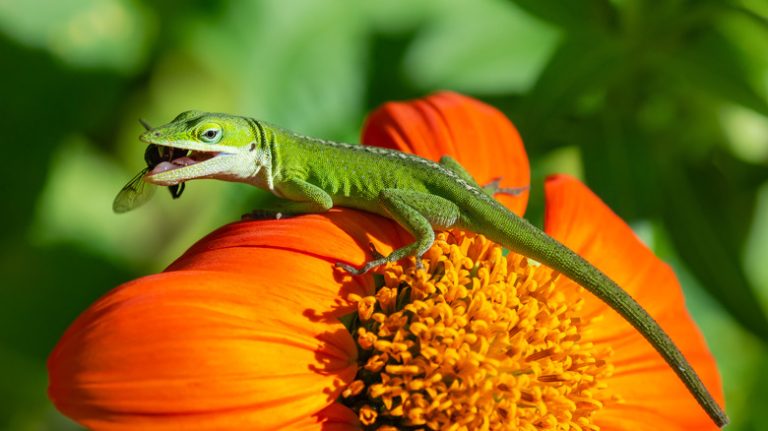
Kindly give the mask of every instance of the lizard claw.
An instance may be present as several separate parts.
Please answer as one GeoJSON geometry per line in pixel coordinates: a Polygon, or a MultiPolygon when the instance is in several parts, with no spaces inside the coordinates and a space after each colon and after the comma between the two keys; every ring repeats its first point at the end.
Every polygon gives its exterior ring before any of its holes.
{"type": "Polygon", "coordinates": [[[372,256],[374,260],[381,260],[385,258],[385,256],[379,252],[378,251],[375,246],[372,242],[369,242],[369,246],[372,256]]]}
{"type": "Polygon", "coordinates": [[[366,269],[366,265],[359,269],[352,266],[351,265],[340,262],[336,262],[334,267],[340,268],[345,271],[353,275],[360,276],[358,275],[363,275],[364,273],[368,271],[368,269],[366,269]]]}
{"type": "Polygon", "coordinates": [[[363,266],[359,268],[340,262],[335,263],[335,267],[340,268],[353,275],[362,275],[377,267],[385,264],[388,262],[387,257],[380,253],[372,242],[369,242],[371,253],[373,259],[366,262],[363,266]]]}

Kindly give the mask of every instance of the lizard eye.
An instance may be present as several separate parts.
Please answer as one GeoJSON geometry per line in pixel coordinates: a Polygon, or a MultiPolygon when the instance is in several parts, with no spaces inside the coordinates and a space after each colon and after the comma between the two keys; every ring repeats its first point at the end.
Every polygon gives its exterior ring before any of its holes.
{"type": "Polygon", "coordinates": [[[202,130],[200,134],[200,139],[205,142],[212,144],[218,142],[221,138],[222,133],[221,128],[217,125],[210,125],[202,130]]]}

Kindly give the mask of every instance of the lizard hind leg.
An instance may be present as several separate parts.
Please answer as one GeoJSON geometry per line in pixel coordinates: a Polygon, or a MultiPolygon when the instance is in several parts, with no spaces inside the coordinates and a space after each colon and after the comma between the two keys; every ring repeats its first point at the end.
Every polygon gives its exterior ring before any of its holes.
{"type": "Polygon", "coordinates": [[[526,191],[530,188],[529,186],[513,187],[512,188],[506,187],[500,187],[501,177],[499,177],[482,186],[481,185],[481,189],[491,196],[493,196],[496,194],[502,194],[514,196],[517,196],[526,191]]]}
{"type": "Polygon", "coordinates": [[[392,220],[399,224],[414,236],[415,240],[411,243],[395,250],[387,256],[379,256],[365,263],[362,267],[358,268],[342,263],[337,263],[336,266],[356,275],[364,274],[372,269],[389,262],[395,262],[406,257],[416,256],[417,267],[421,267],[421,257],[433,244],[435,236],[433,227],[448,228],[455,225],[459,216],[459,209],[455,204],[446,199],[427,193],[396,189],[384,189],[379,196],[379,203],[392,220]]]}
{"type": "Polygon", "coordinates": [[[479,188],[482,188],[472,176],[463,166],[450,156],[444,155],[439,159],[439,164],[456,175],[463,180],[468,183],[479,188]]]}
{"type": "Polygon", "coordinates": [[[504,187],[500,187],[501,177],[495,179],[484,185],[479,185],[475,179],[456,160],[451,157],[446,155],[441,157],[439,164],[455,174],[469,184],[474,186],[482,190],[490,196],[501,194],[516,196],[528,190],[529,186],[516,187],[512,188],[504,187]]]}

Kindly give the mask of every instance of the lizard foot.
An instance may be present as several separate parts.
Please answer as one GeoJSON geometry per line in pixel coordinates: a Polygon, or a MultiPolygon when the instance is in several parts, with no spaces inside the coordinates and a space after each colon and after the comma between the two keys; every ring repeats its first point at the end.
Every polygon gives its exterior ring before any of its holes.
{"type": "Polygon", "coordinates": [[[380,253],[372,242],[369,242],[369,246],[373,260],[366,262],[366,264],[359,268],[343,263],[339,262],[336,263],[335,266],[342,269],[351,274],[356,275],[361,275],[376,267],[388,262],[387,257],[380,253]]]}
{"type": "Polygon", "coordinates": [[[336,262],[335,266],[342,269],[350,274],[358,276],[366,273],[372,269],[386,262],[387,261],[381,262],[377,260],[373,260],[368,262],[360,268],[356,268],[353,266],[340,262],[336,262]]]}
{"type": "MultiPolygon", "coordinates": [[[[395,260],[381,254],[377,251],[372,243],[370,243],[371,251],[373,255],[374,259],[365,263],[362,267],[358,268],[342,262],[337,262],[335,266],[342,269],[351,274],[356,275],[362,275],[375,268],[395,260]]],[[[421,256],[417,256],[415,260],[415,265],[418,270],[422,270],[425,268],[422,262],[421,256]]]]}
{"type": "Polygon", "coordinates": [[[378,251],[375,246],[372,242],[369,242],[369,246],[372,256],[375,260],[381,260],[385,258],[385,256],[379,252],[378,251]]]}
{"type": "Polygon", "coordinates": [[[499,177],[486,184],[481,188],[491,195],[500,194],[504,194],[513,196],[517,196],[526,191],[530,188],[529,186],[515,187],[511,188],[507,187],[500,187],[501,177],[499,177]]]}

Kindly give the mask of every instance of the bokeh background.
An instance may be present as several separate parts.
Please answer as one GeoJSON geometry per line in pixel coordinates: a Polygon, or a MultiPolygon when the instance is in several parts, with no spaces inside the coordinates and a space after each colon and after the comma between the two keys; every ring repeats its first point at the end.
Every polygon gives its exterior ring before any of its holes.
{"type": "Polygon", "coordinates": [[[186,109],[245,113],[317,137],[356,142],[365,113],[387,100],[417,97],[439,89],[454,89],[482,99],[502,109],[521,130],[534,172],[529,218],[538,224],[542,214],[542,180],[549,173],[566,172],[581,178],[635,228],[636,232],[675,268],[684,286],[690,308],[710,343],[724,378],[731,430],[768,430],[768,148],[768,4],[763,0],[568,0],[381,0],[156,1],[144,0],[0,0],[0,138],[2,142],[0,242],[0,430],[68,430],[79,429],[55,411],[46,398],[45,358],[66,326],[98,296],[124,281],[162,269],[199,237],[258,205],[264,195],[248,186],[215,182],[191,182],[182,198],[174,202],[164,190],[140,210],[117,217],[110,206],[117,191],[143,166],[139,117],[157,126],[186,109]]]}

